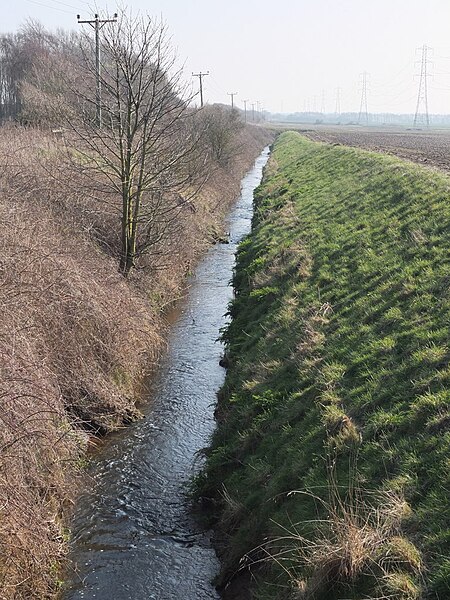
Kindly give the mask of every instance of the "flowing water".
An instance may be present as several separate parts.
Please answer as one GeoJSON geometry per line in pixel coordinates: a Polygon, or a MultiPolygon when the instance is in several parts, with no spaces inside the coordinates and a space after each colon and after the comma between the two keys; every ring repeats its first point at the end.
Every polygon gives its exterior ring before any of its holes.
{"type": "Polygon", "coordinates": [[[211,583],[220,568],[208,531],[204,531],[191,512],[186,492],[188,483],[201,466],[200,450],[208,445],[214,426],[214,409],[217,389],[223,384],[224,370],[218,365],[223,348],[216,340],[225,322],[224,315],[232,295],[230,284],[237,243],[250,231],[254,188],[259,184],[269,152],[267,147],[242,182],[240,199],[229,217],[230,243],[213,246],[199,265],[191,282],[189,293],[171,329],[168,351],[158,372],[145,418],[107,440],[92,461],[89,470],[91,484],[79,500],[72,527],[73,534],[70,558],[76,569],[63,596],[65,600],[93,599],[102,600],[195,600],[218,599],[219,595],[211,583]]]}

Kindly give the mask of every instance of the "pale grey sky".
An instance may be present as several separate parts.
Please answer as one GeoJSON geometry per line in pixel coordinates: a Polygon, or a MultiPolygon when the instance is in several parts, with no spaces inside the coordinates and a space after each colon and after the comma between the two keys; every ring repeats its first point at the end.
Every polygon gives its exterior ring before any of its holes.
{"type": "MultiPolygon", "coordinates": [[[[239,92],[234,101],[240,106],[245,98],[252,102],[260,101],[265,108],[272,111],[301,111],[307,108],[334,112],[336,104],[336,88],[341,87],[341,111],[358,111],[360,102],[360,73],[368,71],[368,108],[370,112],[414,112],[419,80],[413,76],[421,67],[414,62],[421,57],[416,49],[424,44],[432,47],[429,84],[429,110],[434,113],[450,113],[450,0],[242,0],[219,2],[211,0],[130,0],[126,3],[135,12],[139,10],[157,16],[162,15],[168,26],[181,61],[185,61],[187,78],[194,71],[209,70],[211,75],[205,78],[205,97],[208,102],[230,102],[226,92],[239,92]]],[[[1,31],[15,31],[29,18],[38,19],[48,28],[78,28],[75,15],[79,13],[86,17],[92,13],[89,0],[14,0],[12,5],[3,0],[1,31]]],[[[101,11],[107,8],[112,14],[118,6],[111,0],[107,3],[97,0],[97,9],[101,11]]]]}

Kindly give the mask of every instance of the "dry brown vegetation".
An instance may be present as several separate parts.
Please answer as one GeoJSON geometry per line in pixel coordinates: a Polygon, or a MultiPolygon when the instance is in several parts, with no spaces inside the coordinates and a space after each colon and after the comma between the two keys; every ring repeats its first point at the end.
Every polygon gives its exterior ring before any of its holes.
{"type": "Polygon", "coordinates": [[[363,580],[372,580],[372,593],[366,583],[367,600],[419,600],[423,590],[411,576],[420,576],[423,570],[422,558],[415,546],[402,534],[403,523],[411,517],[411,508],[401,494],[385,491],[374,495],[367,490],[354,487],[354,481],[359,475],[351,472],[349,486],[342,490],[337,484],[333,467],[331,464],[328,469],[329,496],[326,500],[311,491],[291,492],[290,496],[298,494],[308,496],[326,516],[309,522],[313,529],[310,535],[305,534],[305,523],[278,525],[283,534],[266,542],[252,551],[253,557],[245,556],[241,561],[241,568],[258,565],[262,571],[266,563],[276,563],[289,577],[291,592],[284,596],[296,600],[316,600],[329,596],[334,598],[336,587],[346,588],[351,598],[351,588],[363,580]]]}
{"type": "Polygon", "coordinates": [[[349,590],[363,580],[372,580],[372,592],[367,594],[367,600],[383,600],[389,598],[400,600],[419,600],[423,590],[410,575],[420,575],[423,570],[422,558],[415,546],[403,535],[403,524],[411,517],[412,511],[402,495],[391,491],[384,491],[377,494],[353,486],[360,474],[350,473],[350,483],[346,489],[341,489],[337,484],[332,464],[328,469],[329,497],[325,500],[310,491],[293,492],[289,495],[306,494],[322,509],[326,517],[312,522],[315,531],[310,537],[304,533],[304,523],[293,524],[289,527],[280,526],[285,534],[264,544],[262,563],[267,560],[274,561],[288,573],[292,586],[292,600],[314,600],[331,595],[338,585],[349,590]]]}
{"type": "Polygon", "coordinates": [[[49,598],[57,588],[57,570],[64,551],[64,513],[75,491],[67,482],[75,472],[92,434],[102,434],[135,418],[135,382],[158,361],[164,329],[162,309],[179,295],[185,275],[219,227],[222,216],[239,191],[240,178],[269,138],[260,128],[236,131],[234,141],[242,152],[231,155],[227,164],[212,169],[210,180],[192,206],[182,211],[175,227],[156,244],[152,255],[127,280],[119,274],[113,248],[117,240],[117,215],[108,203],[95,200],[91,192],[60,165],[67,150],[64,141],[37,129],[8,126],[0,129],[0,246],[0,401],[0,599],[49,598]]]}

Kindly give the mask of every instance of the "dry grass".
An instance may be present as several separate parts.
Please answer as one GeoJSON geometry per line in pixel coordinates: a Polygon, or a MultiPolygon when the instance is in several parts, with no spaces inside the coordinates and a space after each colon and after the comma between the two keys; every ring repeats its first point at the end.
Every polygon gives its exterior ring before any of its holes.
{"type": "MultiPolygon", "coordinates": [[[[274,561],[287,573],[292,586],[292,600],[323,600],[330,597],[345,597],[357,582],[364,590],[364,580],[370,581],[372,593],[366,596],[366,600],[417,600],[421,597],[422,591],[419,581],[423,568],[421,557],[417,549],[402,533],[403,525],[406,519],[411,516],[411,509],[401,494],[390,491],[373,494],[366,490],[349,487],[344,491],[338,488],[331,468],[329,474],[329,498],[325,500],[309,491],[293,491],[289,495],[302,494],[313,500],[317,505],[320,518],[313,522],[296,523],[288,527],[277,524],[285,533],[257,549],[262,557],[255,562],[262,563],[274,561]]],[[[248,556],[243,564],[248,565],[248,556]]]]}
{"type": "Polygon", "coordinates": [[[223,527],[229,531],[232,531],[235,526],[240,520],[245,513],[245,509],[241,502],[237,499],[231,496],[226,487],[223,486],[221,494],[224,504],[225,508],[223,513],[221,516],[221,523],[223,527]]]}
{"type": "Polygon", "coordinates": [[[76,468],[76,461],[86,444],[85,429],[105,432],[129,417],[133,406],[131,380],[155,358],[159,345],[159,335],[150,307],[116,274],[114,266],[76,226],[75,220],[60,214],[58,184],[41,169],[38,157],[53,147],[46,138],[34,132],[13,129],[2,132],[0,154],[7,159],[1,178],[0,214],[1,263],[0,268],[0,394],[1,402],[0,445],[0,583],[2,598],[44,598],[54,587],[53,571],[62,553],[62,506],[72,492],[66,488],[67,474],[76,468]],[[126,374],[126,383],[120,379],[119,374],[126,374]]]}

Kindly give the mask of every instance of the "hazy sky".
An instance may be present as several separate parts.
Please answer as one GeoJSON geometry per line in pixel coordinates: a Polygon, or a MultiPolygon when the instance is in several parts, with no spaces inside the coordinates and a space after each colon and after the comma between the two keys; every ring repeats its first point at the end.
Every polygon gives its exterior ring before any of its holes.
{"type": "MultiPolygon", "coordinates": [[[[419,81],[420,64],[414,64],[421,56],[415,49],[426,44],[432,48],[429,81],[429,110],[434,113],[450,113],[450,0],[230,0],[219,2],[212,0],[131,0],[126,3],[132,9],[163,17],[167,23],[180,58],[186,65],[186,77],[193,71],[209,70],[211,75],[205,78],[205,99],[209,102],[230,102],[227,92],[238,92],[235,101],[239,106],[245,98],[252,102],[260,101],[264,108],[273,111],[301,111],[307,108],[334,112],[336,105],[336,88],[341,87],[341,111],[359,111],[361,95],[360,73],[368,71],[368,108],[370,112],[414,112],[419,81]]],[[[16,0],[6,9],[7,0],[3,0],[1,31],[15,31],[29,18],[39,19],[47,28],[78,28],[75,15],[79,13],[86,17],[93,13],[87,0],[16,0]]],[[[117,3],[97,1],[98,10],[116,11],[117,3]]]]}

